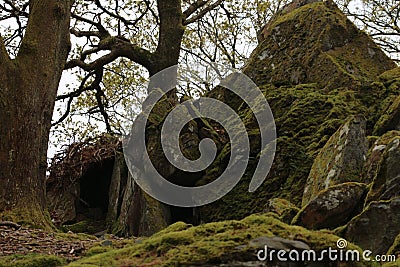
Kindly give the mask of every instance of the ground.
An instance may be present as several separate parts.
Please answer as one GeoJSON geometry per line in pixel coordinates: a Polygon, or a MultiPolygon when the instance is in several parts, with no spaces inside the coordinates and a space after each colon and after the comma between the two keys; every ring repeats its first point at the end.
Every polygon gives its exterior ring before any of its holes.
{"type": "Polygon", "coordinates": [[[40,267],[59,266],[80,259],[83,255],[87,255],[91,253],[91,248],[95,246],[102,247],[106,250],[112,247],[114,248],[121,247],[125,240],[110,235],[99,237],[83,234],[48,232],[38,229],[31,229],[23,227],[16,229],[4,226],[0,226],[0,266],[30,266],[28,267],[36,266],[40,267]]]}

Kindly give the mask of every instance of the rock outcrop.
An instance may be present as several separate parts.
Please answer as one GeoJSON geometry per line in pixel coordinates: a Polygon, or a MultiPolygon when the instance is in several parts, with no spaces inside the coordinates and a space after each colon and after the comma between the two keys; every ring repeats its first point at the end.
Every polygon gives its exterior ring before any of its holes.
{"type": "MultiPolygon", "coordinates": [[[[332,2],[328,1],[307,4],[284,14],[277,15],[263,30],[264,39],[253,52],[243,71],[255,81],[266,97],[274,115],[277,129],[277,147],[274,163],[264,183],[256,192],[249,194],[246,189],[256,162],[249,164],[248,170],[237,186],[221,200],[200,209],[200,219],[205,222],[226,219],[236,219],[261,210],[267,200],[273,198],[283,198],[300,207],[305,185],[316,156],[331,137],[346,121],[349,116],[362,114],[367,120],[359,119],[358,132],[358,145],[349,143],[345,145],[357,147],[356,163],[347,161],[351,151],[346,152],[347,156],[338,160],[346,165],[351,177],[345,177],[346,170],[336,183],[348,181],[362,181],[357,172],[361,172],[367,151],[366,135],[370,135],[389,99],[399,91],[391,85],[377,81],[380,74],[395,67],[394,63],[382,52],[364,32],[358,30],[340,11],[332,2]]],[[[222,88],[217,87],[207,95],[216,98],[236,109],[244,121],[250,137],[253,149],[250,154],[256,158],[262,148],[257,137],[257,124],[249,109],[241,105],[241,101],[222,88]]],[[[217,177],[225,167],[221,164],[206,171],[205,176],[209,182],[217,177]]],[[[332,169],[328,169],[325,175],[314,179],[316,191],[312,191],[314,195],[326,187],[324,181],[332,169]]],[[[229,157],[229,149],[219,152],[220,162],[226,162],[229,157]]],[[[340,171],[335,169],[335,173],[339,179],[340,171]]],[[[313,194],[307,195],[308,202],[313,194]]],[[[204,184],[200,178],[199,184],[204,184]]]]}
{"type": "Polygon", "coordinates": [[[345,124],[338,129],[332,136],[321,150],[315,159],[306,183],[302,200],[302,206],[307,204],[321,191],[333,185],[349,182],[360,182],[362,178],[361,175],[365,163],[368,147],[366,136],[366,122],[364,116],[356,116],[348,119],[345,124]]]}
{"type": "MultiPolygon", "coordinates": [[[[248,193],[249,183],[263,149],[258,124],[252,111],[239,97],[219,85],[205,95],[228,104],[236,112],[245,124],[250,143],[250,158],[245,174],[232,191],[219,200],[196,209],[182,210],[162,204],[145,194],[134,182],[139,173],[129,173],[119,150],[102,158],[114,167],[109,167],[107,193],[101,201],[101,216],[110,230],[120,235],[149,235],[159,231],[148,239],[140,239],[123,249],[85,259],[75,265],[102,262],[108,256],[113,263],[134,266],[143,265],[168,266],[176,265],[227,266],[272,266],[258,262],[255,251],[267,244],[276,249],[313,249],[319,252],[328,247],[335,248],[339,236],[333,235],[332,231],[351,242],[347,249],[367,249],[376,254],[399,253],[400,170],[398,165],[400,154],[399,116],[400,74],[399,69],[364,32],[357,29],[340,11],[332,1],[299,0],[285,7],[264,28],[260,34],[260,43],[243,69],[244,73],[255,81],[270,105],[275,118],[277,134],[277,146],[275,160],[265,181],[254,193],[248,193]],[[311,229],[329,228],[317,231],[307,230],[301,226],[311,229]],[[186,221],[173,224],[163,230],[167,225],[180,220],[186,221]],[[294,225],[285,224],[292,221],[294,225]]],[[[196,119],[187,124],[181,133],[180,144],[183,155],[192,160],[199,156],[198,146],[201,139],[209,138],[216,142],[217,154],[215,161],[205,170],[195,173],[184,172],[171,165],[166,158],[160,143],[161,128],[168,112],[178,104],[165,96],[154,108],[146,125],[146,149],[155,167],[168,181],[185,186],[200,186],[217,179],[227,166],[232,149],[226,131],[216,122],[205,119],[196,119]]],[[[60,222],[77,221],[77,210],[95,194],[84,194],[84,186],[102,182],[102,176],[88,175],[89,167],[70,185],[63,187],[50,178],[48,185],[52,211],[65,211],[60,222]],[[67,199],[66,205],[62,204],[60,197],[67,199]]],[[[371,266],[370,262],[348,262],[330,261],[307,266],[371,266]]],[[[130,151],[139,169],[144,151],[130,151]]],[[[187,113],[195,112],[195,100],[192,106],[185,106],[187,113]]],[[[305,261],[300,263],[286,266],[305,266],[305,261]]],[[[68,180],[63,180],[62,185],[68,185],[68,180]]]]}

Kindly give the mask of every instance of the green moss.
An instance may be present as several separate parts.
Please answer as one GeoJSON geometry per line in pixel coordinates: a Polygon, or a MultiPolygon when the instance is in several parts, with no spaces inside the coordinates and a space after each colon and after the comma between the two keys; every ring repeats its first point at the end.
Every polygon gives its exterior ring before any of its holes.
{"type": "Polygon", "coordinates": [[[0,212],[0,220],[5,221],[11,221],[26,227],[33,228],[41,229],[49,231],[56,231],[56,227],[52,224],[49,213],[45,211],[40,207],[29,207],[31,208],[17,206],[10,210],[0,212]]]}
{"type": "Polygon", "coordinates": [[[266,210],[269,212],[275,213],[281,221],[289,224],[292,220],[297,214],[300,210],[300,209],[285,199],[275,198],[269,200],[267,205],[266,206],[266,210]]]}
{"type": "Polygon", "coordinates": [[[91,256],[102,253],[112,250],[112,247],[108,246],[95,246],[91,248],[86,252],[85,256],[91,256]]]}
{"type": "Polygon", "coordinates": [[[396,67],[383,73],[379,76],[379,79],[387,83],[387,82],[391,82],[397,79],[400,79],[400,67],[396,67]]]}
{"type": "Polygon", "coordinates": [[[81,221],[71,225],[63,225],[63,227],[65,230],[66,231],[72,231],[74,233],[83,233],[88,231],[88,225],[89,225],[88,221],[81,221]]]}
{"type": "Polygon", "coordinates": [[[374,127],[373,134],[377,135],[381,135],[390,130],[395,130],[400,124],[400,96],[396,97],[389,97],[392,99],[391,104],[387,106],[387,107],[378,121],[375,125],[374,127]]]}
{"type": "Polygon", "coordinates": [[[394,242],[390,248],[389,249],[387,253],[387,254],[392,255],[398,255],[396,256],[400,257],[400,233],[396,238],[394,242]]]}
{"type": "Polygon", "coordinates": [[[65,264],[65,260],[64,260],[53,255],[30,254],[26,254],[28,255],[16,255],[0,257],[0,267],[44,267],[42,266],[51,267],[62,266],[65,264]]]}
{"type": "Polygon", "coordinates": [[[381,266],[383,267],[400,267],[400,259],[397,259],[396,262],[393,262],[385,263],[381,266]]]}
{"type": "MultiPolygon", "coordinates": [[[[82,259],[69,265],[70,266],[138,266],[146,264],[153,266],[171,266],[202,265],[209,263],[233,260],[250,255],[255,255],[253,250],[249,249],[249,243],[251,240],[261,236],[271,237],[272,236],[278,236],[289,239],[299,240],[304,242],[317,251],[324,249],[330,246],[335,248],[338,237],[328,232],[319,231],[321,232],[310,231],[298,226],[290,226],[281,222],[274,217],[263,215],[252,215],[240,221],[235,220],[211,223],[206,224],[194,227],[181,223],[174,224],[153,236],[143,240],[139,243],[126,245],[123,249],[114,250],[82,259]]],[[[360,249],[349,243],[348,249],[360,249]]]]}

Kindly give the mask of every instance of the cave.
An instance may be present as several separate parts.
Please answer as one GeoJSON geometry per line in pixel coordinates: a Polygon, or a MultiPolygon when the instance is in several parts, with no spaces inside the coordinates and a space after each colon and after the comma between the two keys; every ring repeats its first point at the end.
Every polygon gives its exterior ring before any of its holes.
{"type": "Polygon", "coordinates": [[[80,193],[76,205],[76,220],[78,221],[87,220],[98,221],[106,219],[109,202],[109,190],[113,171],[114,159],[112,158],[100,162],[92,163],[91,165],[85,173],[80,179],[80,193]]]}

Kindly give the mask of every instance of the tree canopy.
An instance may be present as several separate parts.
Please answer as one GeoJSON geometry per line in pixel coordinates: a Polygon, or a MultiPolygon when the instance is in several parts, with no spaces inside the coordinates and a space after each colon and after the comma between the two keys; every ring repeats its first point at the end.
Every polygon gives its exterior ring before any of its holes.
{"type": "MultiPolygon", "coordinates": [[[[240,69],[257,43],[257,31],[261,29],[271,16],[290,1],[284,0],[275,1],[201,0],[163,1],[159,0],[124,1],[96,0],[80,0],[73,3],[71,19],[72,50],[65,68],[65,80],[57,98],[56,111],[53,119],[52,138],[58,142],[66,141],[71,142],[97,135],[103,131],[119,134],[126,134],[134,116],[140,111],[140,107],[147,94],[146,85],[149,75],[155,74],[161,66],[178,63],[184,66],[186,75],[181,83],[178,94],[185,94],[191,97],[198,96],[212,87],[212,80],[217,76],[215,64],[240,69]],[[168,58],[171,63],[158,64],[168,58]]],[[[374,40],[394,59],[398,60],[399,46],[399,2],[395,0],[335,0],[340,8],[360,27],[369,33],[374,40]]],[[[0,18],[5,45],[12,58],[17,55],[29,16],[29,0],[4,0],[0,7],[0,18]]]]}

